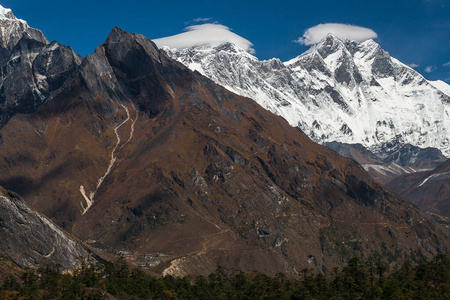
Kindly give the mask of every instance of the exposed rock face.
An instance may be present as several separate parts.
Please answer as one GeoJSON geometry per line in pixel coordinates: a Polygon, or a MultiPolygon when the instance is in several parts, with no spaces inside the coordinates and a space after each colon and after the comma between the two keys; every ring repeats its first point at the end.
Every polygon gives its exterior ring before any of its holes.
{"type": "Polygon", "coordinates": [[[65,234],[62,230],[58,228],[46,217],[38,213],[31,210],[19,196],[6,191],[0,187],[0,254],[7,257],[20,267],[28,267],[32,268],[42,266],[48,264],[59,264],[65,269],[71,269],[79,265],[83,262],[91,259],[88,253],[79,242],[65,234]]]}
{"type": "Polygon", "coordinates": [[[450,219],[450,160],[448,160],[443,163],[433,170],[411,174],[406,174],[393,180],[387,184],[388,186],[410,201],[426,211],[444,216],[450,219]]]}
{"type": "Polygon", "coordinates": [[[39,41],[23,37],[15,46],[8,55],[0,69],[0,125],[5,124],[14,113],[29,113],[33,112],[45,101],[52,91],[58,89],[81,62],[81,57],[74,53],[72,49],[61,45],[57,42],[46,44],[39,41]]]}
{"type": "Polygon", "coordinates": [[[48,43],[41,31],[29,27],[25,21],[15,18],[11,11],[0,6],[0,127],[4,125],[14,113],[32,113],[45,101],[52,91],[58,89],[81,62],[81,57],[75,53],[70,47],[63,46],[56,42],[48,43]]]}
{"type": "Polygon", "coordinates": [[[223,265],[230,270],[258,270],[271,274],[282,271],[294,276],[301,267],[312,267],[327,273],[353,255],[380,255],[394,261],[404,252],[412,256],[429,256],[449,249],[448,233],[417,208],[375,183],[357,163],[313,142],[297,128],[262,108],[254,101],[236,95],[171,59],[149,40],[140,35],[126,33],[116,27],[103,45],[98,47],[48,100],[33,114],[15,116],[1,129],[0,166],[0,180],[4,186],[25,195],[28,202],[80,238],[96,240],[109,251],[128,250],[135,254],[164,253],[175,259],[163,273],[181,275],[190,273],[205,274],[223,265]]]}
{"type": "Polygon", "coordinates": [[[33,28],[29,27],[26,21],[19,19],[17,19],[11,10],[5,8],[0,5],[0,44],[1,52],[10,51],[18,42],[18,41],[24,37],[44,43],[49,43],[45,37],[41,31],[33,28]]]}
{"type": "Polygon", "coordinates": [[[418,171],[429,169],[432,169],[436,167],[446,160],[446,157],[438,149],[434,148],[421,148],[408,144],[401,146],[397,144],[392,144],[388,143],[382,145],[377,153],[378,156],[383,159],[384,162],[388,163],[395,163],[402,166],[407,166],[415,169],[418,171]]]}
{"type": "Polygon", "coordinates": [[[376,43],[372,40],[359,43],[341,40],[331,34],[303,54],[285,63],[277,59],[261,61],[235,45],[229,43],[218,46],[202,46],[180,50],[164,48],[168,54],[192,69],[200,72],[226,88],[241,95],[252,98],[262,106],[283,117],[293,126],[299,126],[310,138],[319,143],[336,142],[351,144],[361,144],[376,154],[382,146],[391,145],[396,146],[409,144],[423,148],[431,147],[439,149],[445,156],[450,157],[450,97],[447,91],[450,87],[444,83],[429,82],[417,72],[393,58],[376,43]]]}

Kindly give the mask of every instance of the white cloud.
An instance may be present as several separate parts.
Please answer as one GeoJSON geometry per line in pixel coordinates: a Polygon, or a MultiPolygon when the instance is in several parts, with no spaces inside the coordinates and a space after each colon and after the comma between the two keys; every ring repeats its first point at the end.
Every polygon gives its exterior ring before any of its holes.
{"type": "Polygon", "coordinates": [[[330,33],[331,33],[342,39],[347,39],[356,41],[361,42],[369,39],[373,39],[378,37],[376,32],[371,29],[363,27],[352,25],[336,23],[325,23],[307,29],[303,35],[295,41],[304,45],[311,45],[315,44],[319,42],[330,33]]]}
{"type": "Polygon", "coordinates": [[[436,70],[437,69],[436,66],[432,65],[425,67],[424,71],[427,73],[430,73],[436,70]]]}
{"type": "Polygon", "coordinates": [[[421,65],[418,64],[412,63],[408,65],[409,67],[413,68],[417,68],[421,65]]]}
{"type": "Polygon", "coordinates": [[[232,43],[252,54],[256,51],[252,48],[253,45],[250,41],[234,33],[226,26],[219,24],[213,24],[209,23],[207,24],[195,25],[185,28],[186,32],[164,38],[154,39],[153,42],[155,42],[158,47],[166,46],[172,48],[183,49],[198,46],[207,45],[216,46],[226,42],[232,43]]]}
{"type": "Polygon", "coordinates": [[[447,62],[442,65],[445,67],[449,67],[450,66],[450,62],[447,62]]]}

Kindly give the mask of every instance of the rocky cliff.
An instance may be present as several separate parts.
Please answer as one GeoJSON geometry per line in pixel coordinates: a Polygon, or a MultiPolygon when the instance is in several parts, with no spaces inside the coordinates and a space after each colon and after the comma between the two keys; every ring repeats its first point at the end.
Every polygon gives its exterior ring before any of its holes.
{"type": "MultiPolygon", "coordinates": [[[[30,209],[19,196],[0,187],[0,255],[9,259],[17,266],[24,268],[34,268],[50,264],[59,264],[64,269],[72,269],[80,265],[84,262],[92,261],[90,254],[82,245],[79,241],[65,233],[55,225],[46,217],[30,209]]],[[[14,265],[10,267],[14,269],[14,265]]]]}
{"type": "Polygon", "coordinates": [[[30,113],[36,110],[47,98],[51,92],[59,88],[68,76],[81,63],[81,57],[74,52],[70,47],[63,46],[57,42],[49,43],[41,31],[29,27],[25,21],[16,18],[11,11],[0,6],[0,126],[4,125],[14,113],[30,113]]]}

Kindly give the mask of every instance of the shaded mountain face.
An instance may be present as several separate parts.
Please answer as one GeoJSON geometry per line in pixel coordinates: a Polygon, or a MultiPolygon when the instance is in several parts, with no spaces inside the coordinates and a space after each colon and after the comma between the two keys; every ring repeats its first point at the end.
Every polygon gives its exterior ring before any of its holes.
{"type": "Polygon", "coordinates": [[[233,44],[225,44],[218,46],[202,46],[180,50],[164,48],[169,55],[192,69],[200,72],[226,88],[241,95],[250,97],[269,110],[283,117],[293,126],[299,126],[310,138],[319,143],[336,142],[351,144],[360,144],[376,153],[388,144],[394,147],[408,144],[422,148],[431,147],[439,149],[446,156],[450,156],[450,96],[446,93],[448,85],[442,82],[435,84],[424,79],[420,74],[393,58],[376,43],[371,40],[360,43],[343,41],[331,34],[303,54],[285,63],[277,59],[261,61],[233,44]]]}
{"type": "Polygon", "coordinates": [[[389,144],[381,146],[379,151],[373,153],[360,144],[347,144],[335,142],[325,143],[325,145],[334,150],[343,156],[354,159],[363,166],[366,171],[377,181],[383,184],[386,184],[398,176],[417,172],[430,171],[446,161],[446,157],[436,148],[421,148],[407,144],[402,146],[389,144]]]}
{"type": "Polygon", "coordinates": [[[407,174],[397,178],[388,183],[389,187],[396,191],[401,195],[424,210],[432,213],[437,214],[450,218],[450,160],[447,160],[433,170],[411,174],[407,174]]]}
{"type": "Polygon", "coordinates": [[[92,260],[89,254],[77,240],[69,236],[60,229],[55,226],[48,218],[36,212],[31,210],[19,196],[0,187],[0,238],[2,242],[0,244],[0,254],[2,258],[0,266],[9,265],[5,258],[13,262],[11,266],[11,270],[4,270],[5,273],[13,272],[17,273],[17,266],[24,268],[34,268],[50,264],[60,264],[63,269],[72,269],[82,264],[82,262],[92,260]]]}
{"type": "Polygon", "coordinates": [[[15,115],[1,130],[0,165],[0,181],[6,187],[24,195],[31,205],[80,238],[94,240],[107,251],[129,250],[136,256],[156,254],[166,261],[155,268],[164,274],[206,274],[221,266],[229,270],[258,270],[271,274],[282,271],[294,276],[304,266],[328,272],[351,256],[372,254],[387,258],[390,263],[401,258],[404,252],[410,257],[429,256],[449,249],[448,233],[422,212],[374,182],[357,163],[313,142],[299,130],[261,107],[254,101],[234,94],[171,59],[145,37],[115,28],[103,45],[85,59],[59,90],[51,95],[36,113],[15,115]]]}
{"type": "Polygon", "coordinates": [[[81,58],[69,47],[63,46],[56,42],[49,43],[44,36],[41,31],[29,27],[25,21],[16,18],[9,9],[0,8],[0,126],[4,125],[14,113],[32,113],[45,101],[52,91],[57,90],[81,62],[81,58]]]}

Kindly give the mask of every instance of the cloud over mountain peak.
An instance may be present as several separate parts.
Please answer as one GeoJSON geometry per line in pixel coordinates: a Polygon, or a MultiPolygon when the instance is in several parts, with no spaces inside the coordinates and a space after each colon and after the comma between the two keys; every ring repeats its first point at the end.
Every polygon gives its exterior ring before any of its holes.
{"type": "Polygon", "coordinates": [[[232,43],[236,45],[250,53],[256,53],[252,47],[254,45],[246,39],[232,32],[229,27],[219,24],[206,23],[208,24],[194,25],[187,27],[185,32],[176,35],[152,40],[157,44],[158,47],[166,46],[170,48],[182,49],[191,47],[207,45],[216,46],[228,42],[232,43]]]}
{"type": "Polygon", "coordinates": [[[302,37],[298,38],[295,42],[305,45],[313,45],[321,41],[327,34],[331,33],[342,39],[347,39],[356,41],[361,42],[369,39],[373,39],[378,37],[376,32],[371,29],[359,26],[353,25],[344,24],[336,23],[324,23],[326,24],[321,24],[308,28],[305,32],[302,37]]]}

